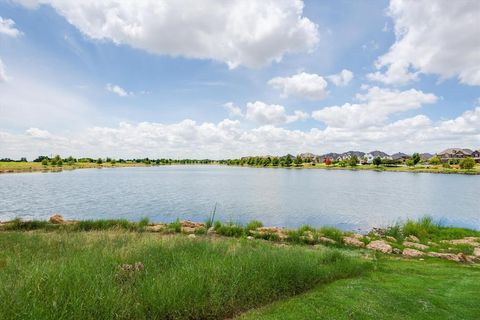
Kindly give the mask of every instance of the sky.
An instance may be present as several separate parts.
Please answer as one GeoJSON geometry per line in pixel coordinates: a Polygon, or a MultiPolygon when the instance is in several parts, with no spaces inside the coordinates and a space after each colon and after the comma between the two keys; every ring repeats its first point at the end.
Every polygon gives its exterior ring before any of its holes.
{"type": "Polygon", "coordinates": [[[282,155],[286,154],[381,150],[388,153],[437,152],[449,147],[480,149],[480,1],[474,0],[309,1],[289,0],[143,0],[131,1],[109,0],[0,0],[0,157],[32,159],[39,155],[59,154],[63,156],[133,158],[231,158],[252,155],[282,155]]]}

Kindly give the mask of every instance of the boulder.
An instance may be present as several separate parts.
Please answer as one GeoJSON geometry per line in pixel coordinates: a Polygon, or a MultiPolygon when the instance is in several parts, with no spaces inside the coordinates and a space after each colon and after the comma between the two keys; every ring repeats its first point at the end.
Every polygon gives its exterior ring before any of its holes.
{"type": "Polygon", "coordinates": [[[424,255],[424,253],[418,250],[409,248],[405,248],[403,251],[402,255],[409,258],[412,257],[420,257],[424,255]]]}
{"type": "Polygon", "coordinates": [[[49,222],[55,224],[63,224],[65,222],[64,218],[60,215],[58,214],[56,214],[54,215],[49,218],[49,222]]]}
{"type": "Polygon", "coordinates": [[[402,250],[397,248],[393,248],[392,251],[393,254],[402,254],[402,250]]]}
{"type": "Polygon", "coordinates": [[[413,235],[409,235],[406,239],[408,241],[415,242],[419,243],[417,242],[420,242],[419,238],[413,235]]]}
{"type": "Polygon", "coordinates": [[[277,227],[260,227],[255,230],[250,230],[250,233],[254,235],[254,236],[257,235],[261,236],[267,234],[276,234],[279,238],[281,240],[288,238],[288,233],[285,229],[277,227]]]}
{"type": "Polygon", "coordinates": [[[390,242],[397,242],[397,239],[391,236],[386,236],[385,239],[390,242]]]}
{"type": "Polygon", "coordinates": [[[429,246],[422,244],[414,242],[404,241],[403,244],[406,247],[412,247],[420,250],[424,250],[429,248],[429,246]]]}
{"type": "Polygon", "coordinates": [[[245,239],[251,240],[256,239],[252,236],[247,236],[247,238],[245,239]]]}
{"type": "Polygon", "coordinates": [[[214,227],[210,227],[207,231],[208,236],[209,235],[214,234],[216,234],[215,228],[214,227]]]}
{"type": "Polygon", "coordinates": [[[480,248],[476,247],[478,248],[474,248],[473,255],[476,257],[480,257],[480,248]]]}
{"type": "Polygon", "coordinates": [[[480,247],[480,242],[478,242],[478,238],[474,237],[466,237],[462,239],[448,240],[444,240],[441,242],[455,245],[469,245],[475,247],[480,247]]]}
{"type": "Polygon", "coordinates": [[[182,233],[191,234],[195,233],[196,228],[192,227],[181,227],[181,231],[182,233]]]}
{"type": "Polygon", "coordinates": [[[342,238],[344,243],[347,245],[355,247],[361,248],[365,247],[365,244],[361,241],[353,237],[350,237],[346,236],[342,238]]]}
{"type": "Polygon", "coordinates": [[[325,243],[332,244],[336,244],[336,241],[332,239],[325,237],[321,236],[323,237],[319,237],[319,241],[325,243]]]}
{"type": "Polygon", "coordinates": [[[359,240],[363,239],[364,237],[363,235],[356,233],[357,234],[353,234],[352,237],[359,240]]]}
{"type": "Polygon", "coordinates": [[[197,238],[196,237],[196,235],[194,234],[190,234],[189,233],[188,238],[193,239],[197,238]]]}
{"type": "Polygon", "coordinates": [[[164,230],[165,229],[165,225],[163,224],[154,224],[156,225],[151,225],[146,227],[145,230],[149,232],[160,232],[164,230]]]}
{"type": "Polygon", "coordinates": [[[471,256],[467,256],[463,253],[453,254],[455,253],[444,253],[431,252],[427,253],[428,256],[440,258],[452,261],[458,262],[469,263],[473,263],[475,259],[471,256]]]}
{"type": "Polygon", "coordinates": [[[387,254],[392,253],[392,248],[388,243],[383,240],[377,240],[370,242],[366,247],[369,249],[382,252],[383,253],[387,254]]]}

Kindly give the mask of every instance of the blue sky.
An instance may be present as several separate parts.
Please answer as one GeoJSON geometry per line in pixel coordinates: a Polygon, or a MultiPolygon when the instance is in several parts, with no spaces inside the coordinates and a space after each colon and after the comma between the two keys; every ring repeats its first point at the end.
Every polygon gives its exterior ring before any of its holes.
{"type": "Polygon", "coordinates": [[[252,154],[274,154],[382,149],[388,152],[436,152],[451,146],[480,148],[480,39],[480,2],[469,0],[455,2],[375,1],[193,1],[103,1],[100,6],[93,1],[24,0],[0,1],[0,157],[34,157],[41,154],[129,157],[234,157],[252,154]]]}

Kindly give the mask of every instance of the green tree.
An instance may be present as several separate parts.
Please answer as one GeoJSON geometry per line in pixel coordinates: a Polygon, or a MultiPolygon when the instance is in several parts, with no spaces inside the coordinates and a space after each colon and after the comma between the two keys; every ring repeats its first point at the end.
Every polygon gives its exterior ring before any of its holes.
{"type": "Polygon", "coordinates": [[[432,165],[437,165],[441,164],[441,159],[437,156],[435,156],[433,157],[429,160],[429,163],[432,165]]]}
{"type": "Polygon", "coordinates": [[[46,159],[44,159],[41,161],[42,165],[47,166],[48,164],[48,160],[46,159]]]}
{"type": "Polygon", "coordinates": [[[411,167],[415,166],[415,164],[413,159],[407,159],[405,163],[406,163],[407,166],[411,166],[411,167]]]}
{"type": "Polygon", "coordinates": [[[303,160],[300,155],[297,155],[294,161],[295,166],[301,166],[303,162],[303,160]]]}
{"type": "Polygon", "coordinates": [[[279,165],[279,161],[278,157],[273,157],[272,161],[272,165],[274,166],[278,166],[279,165]]]}
{"type": "Polygon", "coordinates": [[[373,164],[378,167],[379,166],[382,164],[382,159],[379,157],[375,157],[373,160],[373,164]]]}
{"type": "Polygon", "coordinates": [[[292,163],[292,159],[291,155],[287,155],[285,161],[285,166],[289,167],[289,165],[290,167],[292,163]]]}
{"type": "Polygon", "coordinates": [[[359,162],[358,157],[356,155],[352,155],[349,159],[348,161],[348,165],[352,167],[357,166],[357,165],[359,162]]]}
{"type": "Polygon", "coordinates": [[[414,165],[418,164],[420,162],[421,158],[419,154],[418,153],[414,153],[412,156],[412,158],[414,165]]]}
{"type": "Polygon", "coordinates": [[[60,167],[61,166],[63,166],[63,161],[64,160],[60,159],[56,162],[56,165],[60,167]]]}
{"type": "Polygon", "coordinates": [[[462,159],[459,164],[462,169],[464,169],[468,170],[473,169],[475,165],[475,161],[474,159],[470,157],[465,157],[467,158],[462,159]]]}
{"type": "Polygon", "coordinates": [[[103,162],[101,158],[98,158],[96,161],[97,164],[102,164],[103,162]]]}

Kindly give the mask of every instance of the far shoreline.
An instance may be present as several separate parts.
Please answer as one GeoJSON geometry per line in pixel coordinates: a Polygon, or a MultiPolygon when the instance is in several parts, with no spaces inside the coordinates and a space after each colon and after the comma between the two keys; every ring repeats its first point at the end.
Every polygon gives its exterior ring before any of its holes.
{"type": "Polygon", "coordinates": [[[40,163],[32,162],[21,163],[15,162],[0,162],[0,174],[25,173],[42,173],[59,172],[80,169],[108,169],[115,168],[146,167],[187,166],[211,166],[234,167],[250,168],[269,169],[309,169],[332,170],[366,171],[387,172],[422,173],[465,175],[480,175],[480,167],[478,164],[474,169],[468,170],[457,168],[444,168],[440,165],[435,166],[431,165],[418,165],[414,167],[400,166],[393,167],[389,166],[359,165],[352,167],[344,167],[333,165],[328,166],[324,164],[318,164],[314,165],[306,163],[299,166],[294,165],[288,166],[280,166],[232,165],[217,162],[213,163],[196,163],[192,164],[188,163],[159,164],[129,163],[117,163],[113,164],[107,163],[102,164],[86,163],[66,164],[62,166],[45,166],[40,163]]]}

